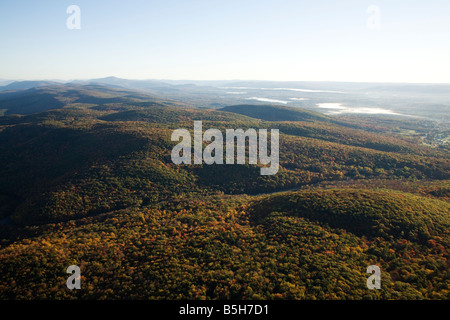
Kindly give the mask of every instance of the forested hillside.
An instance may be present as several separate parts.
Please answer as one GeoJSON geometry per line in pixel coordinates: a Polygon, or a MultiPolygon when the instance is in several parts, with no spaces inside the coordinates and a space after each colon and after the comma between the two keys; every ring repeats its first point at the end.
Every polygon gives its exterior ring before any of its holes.
{"type": "MultiPolygon", "coordinates": [[[[448,299],[450,282],[448,273],[450,170],[448,149],[425,146],[412,137],[377,131],[378,122],[371,124],[319,115],[305,110],[275,106],[234,106],[219,110],[191,108],[160,99],[147,100],[142,96],[130,96],[119,90],[121,98],[115,102],[112,96],[95,96],[94,91],[87,91],[57,109],[24,115],[0,116],[0,299],[70,298],[233,299],[448,299]],[[176,143],[169,138],[174,129],[183,128],[193,131],[193,120],[203,120],[203,129],[252,128],[280,129],[280,170],[273,176],[260,176],[260,165],[174,165],[171,160],[171,150],[176,143]],[[70,291],[65,286],[67,266],[79,264],[82,274],[82,289],[70,291]],[[374,263],[382,269],[382,290],[368,290],[366,268],[374,263]]],[[[68,88],[59,88],[58,97],[68,97],[68,88]]]]}

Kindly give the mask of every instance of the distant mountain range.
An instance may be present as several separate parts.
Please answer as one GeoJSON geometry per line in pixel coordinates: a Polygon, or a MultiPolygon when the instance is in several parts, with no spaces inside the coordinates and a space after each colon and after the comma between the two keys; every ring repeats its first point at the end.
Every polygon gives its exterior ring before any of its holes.
{"type": "Polygon", "coordinates": [[[392,115],[417,116],[430,119],[446,121],[450,107],[450,84],[420,84],[374,83],[283,81],[248,81],[234,80],[230,81],[160,80],[140,80],[124,79],[111,76],[109,77],[84,80],[74,80],[66,83],[55,80],[15,81],[10,83],[6,80],[0,80],[7,85],[0,86],[0,114],[26,114],[79,104],[92,104],[99,108],[110,107],[112,103],[140,103],[160,101],[171,101],[168,103],[203,108],[221,108],[233,105],[246,105],[251,101],[253,105],[264,105],[268,102],[328,114],[333,110],[324,110],[321,104],[328,103],[344,110],[369,110],[373,109],[384,110],[392,115]]]}
{"type": "Polygon", "coordinates": [[[12,80],[2,79],[1,79],[0,80],[0,86],[5,86],[15,81],[12,80]]]}
{"type": "Polygon", "coordinates": [[[270,88],[303,88],[307,90],[315,90],[358,91],[362,90],[369,91],[403,91],[427,93],[445,93],[450,94],[450,84],[424,84],[402,83],[381,83],[359,82],[341,82],[319,81],[265,81],[221,80],[162,80],[148,79],[142,80],[130,79],[126,79],[110,76],[111,77],[97,78],[87,80],[59,81],[36,80],[32,81],[15,81],[4,79],[0,79],[0,87],[0,91],[13,90],[23,90],[38,87],[62,84],[99,84],[132,89],[172,88],[201,87],[222,87],[261,88],[265,87],[270,88]]]}
{"type": "Polygon", "coordinates": [[[0,87],[0,91],[20,90],[24,90],[39,87],[55,85],[59,85],[61,84],[56,82],[50,81],[15,81],[4,86],[0,87]]]}

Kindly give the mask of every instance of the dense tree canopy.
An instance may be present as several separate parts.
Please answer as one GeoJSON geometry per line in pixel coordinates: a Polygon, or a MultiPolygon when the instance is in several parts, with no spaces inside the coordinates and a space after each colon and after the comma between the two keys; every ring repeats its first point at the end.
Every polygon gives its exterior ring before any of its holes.
{"type": "Polygon", "coordinates": [[[164,299],[449,299],[448,257],[449,251],[449,160],[447,151],[421,145],[414,139],[377,131],[377,124],[360,126],[355,122],[335,121],[309,113],[298,121],[285,121],[286,110],[282,108],[265,109],[259,117],[253,109],[246,113],[255,118],[224,111],[202,110],[164,106],[117,105],[102,108],[92,105],[70,109],[55,110],[24,116],[7,116],[0,119],[0,299],[118,299],[129,298],[164,299]],[[192,129],[194,120],[203,120],[204,128],[276,128],[280,130],[280,171],[274,176],[260,176],[259,165],[174,165],[169,156],[174,143],[169,139],[174,128],[192,129]],[[73,264],[80,266],[82,275],[82,290],[66,289],[66,268],[73,264]],[[374,263],[382,269],[382,290],[368,290],[366,268],[374,263]]]}

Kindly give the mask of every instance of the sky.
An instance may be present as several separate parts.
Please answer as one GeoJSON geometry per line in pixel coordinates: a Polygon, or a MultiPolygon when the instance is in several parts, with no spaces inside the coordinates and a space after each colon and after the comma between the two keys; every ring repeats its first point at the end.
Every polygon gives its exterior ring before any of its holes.
{"type": "Polygon", "coordinates": [[[131,79],[220,80],[340,81],[376,82],[450,83],[450,1],[446,0],[333,0],[237,0],[138,0],[116,1],[94,0],[39,0],[31,1],[0,1],[0,78],[17,80],[50,79],[72,80],[113,76],[131,79]],[[66,13],[69,5],[76,5],[80,10],[79,20],[74,20],[73,11],[66,13]],[[72,27],[79,21],[79,29],[68,28],[67,19],[72,27]]]}

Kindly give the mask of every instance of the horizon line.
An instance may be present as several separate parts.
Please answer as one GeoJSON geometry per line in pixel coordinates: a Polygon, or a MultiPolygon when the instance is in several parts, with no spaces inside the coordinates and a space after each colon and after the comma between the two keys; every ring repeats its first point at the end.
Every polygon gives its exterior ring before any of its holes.
{"type": "Polygon", "coordinates": [[[428,85],[450,85],[450,82],[414,82],[392,81],[359,81],[351,80],[353,81],[345,80],[277,80],[263,79],[265,80],[257,79],[187,79],[189,78],[181,79],[159,78],[125,78],[114,76],[103,76],[105,77],[89,78],[74,78],[68,79],[46,78],[36,78],[28,79],[18,78],[14,79],[10,78],[0,78],[1,81],[23,82],[28,81],[45,81],[60,82],[65,84],[76,81],[88,81],[105,79],[109,78],[113,78],[121,80],[142,81],[181,81],[179,82],[188,81],[210,82],[227,81],[234,82],[238,81],[259,82],[300,82],[323,83],[356,83],[365,84],[363,83],[372,84],[395,84],[428,85]]]}

